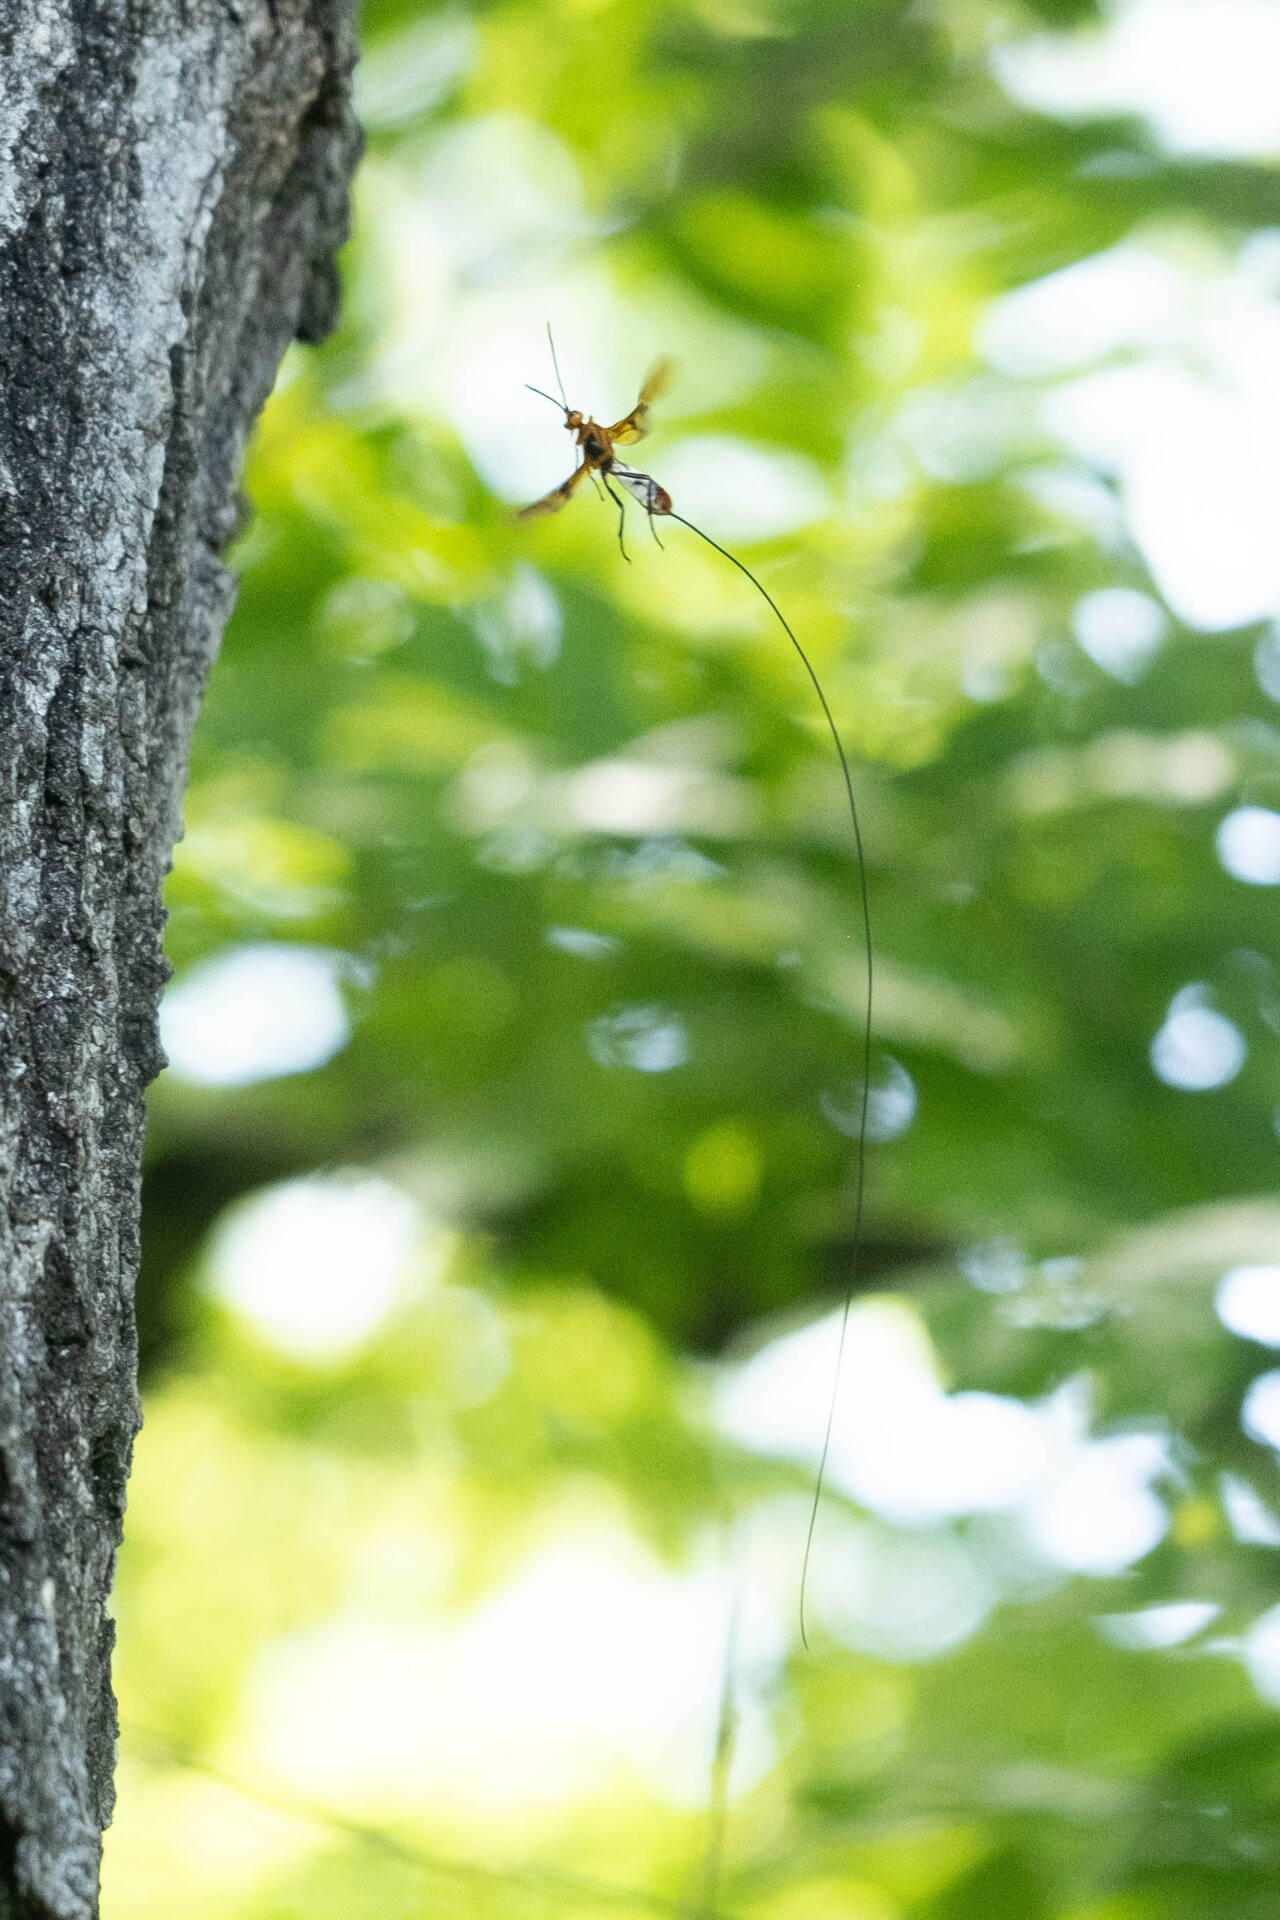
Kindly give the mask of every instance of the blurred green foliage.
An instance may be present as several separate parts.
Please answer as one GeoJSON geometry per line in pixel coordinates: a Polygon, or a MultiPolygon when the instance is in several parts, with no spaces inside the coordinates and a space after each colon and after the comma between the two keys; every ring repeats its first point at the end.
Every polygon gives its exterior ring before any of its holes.
{"type": "Polygon", "coordinates": [[[858,890],[838,769],[794,655],[742,579],[675,525],[658,551],[632,513],[629,562],[587,488],[561,517],[517,525],[510,510],[569,471],[558,419],[520,383],[551,384],[542,327],[553,320],[571,401],[607,419],[623,414],[657,351],[677,353],[683,373],[638,461],[759,572],[812,654],[854,763],[874,902],[878,1115],[859,1288],[892,1295],[948,1387],[1067,1407],[1099,1437],[1158,1449],[1159,1543],[1093,1574],[1034,1559],[1007,1512],[880,1512],[833,1487],[818,1541],[819,1628],[812,1655],[761,1634],[731,1667],[744,1751],[715,1911],[774,1920],[1258,1920],[1275,1906],[1280,1735],[1248,1637],[1279,1596],[1275,1456],[1240,1429],[1241,1398],[1265,1357],[1213,1317],[1222,1274],[1278,1259],[1275,893],[1224,870],[1214,834],[1232,808],[1273,803],[1278,732],[1253,662],[1263,627],[1198,631],[1167,606],[1149,659],[1111,671],[1078,642],[1081,596],[1116,587],[1161,602],[1114,474],[1065,450],[1042,403],[1056,378],[1010,371],[982,349],[984,318],[1002,295],[1131,237],[1211,278],[1276,214],[1273,165],[1168,152],[1139,117],[1052,119],[1018,104],[992,74],[991,46],[1042,30],[1088,32],[1097,9],[1067,0],[503,0],[473,9],[370,0],[360,86],[369,136],[338,336],[288,361],[253,450],[240,599],[199,729],[168,911],[178,990],[229,949],[289,946],[329,959],[351,1037],[319,1068],[224,1086],[175,1070],[153,1096],[140,1317],[147,1400],[118,1593],[122,1811],[108,1847],[107,1910],[122,1917],[696,1912],[730,1590],[761,1582],[791,1638],[812,1455],[753,1444],[712,1413],[747,1353],[827,1312],[849,1285],[861,988],[858,890]],[[390,1311],[331,1354],[292,1352],[218,1287],[227,1234],[263,1189],[358,1171],[412,1198],[420,1239],[390,1311]],[[648,1769],[585,1708],[648,1658],[652,1690],[697,1693],[684,1760],[648,1769]],[[548,1613],[546,1642],[502,1600],[560,1539],[604,1540],[627,1579],[581,1574],[583,1616],[548,1613]],[[1177,1006],[1229,1019],[1239,1069],[1197,1092],[1153,1072],[1151,1044],[1177,1006]],[[1162,1649],[1106,1622],[1191,1600],[1213,1630],[1162,1649]],[[653,1643],[654,1621],[683,1593],[697,1631],[653,1643]],[[873,1596],[859,1626],[833,1587],[853,1565],[873,1596]],[[869,1618],[917,1625],[915,1653],[869,1618]]]}

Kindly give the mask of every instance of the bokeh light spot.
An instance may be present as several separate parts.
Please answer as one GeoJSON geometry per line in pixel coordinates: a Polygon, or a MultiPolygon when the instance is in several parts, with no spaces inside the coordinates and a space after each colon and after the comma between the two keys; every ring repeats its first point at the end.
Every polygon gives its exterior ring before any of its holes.
{"type": "Polygon", "coordinates": [[[1187,1600],[1159,1605],[1131,1612],[1097,1616],[1095,1624],[1102,1637],[1115,1646],[1134,1651],[1161,1650],[1184,1644],[1222,1613],[1218,1603],[1187,1600]]]}
{"type": "Polygon", "coordinates": [[[316,1068],[334,1056],[348,1041],[351,1030],[339,983],[355,964],[347,955],[327,949],[300,946],[256,945],[231,949],[184,972],[166,992],[160,1011],[160,1034],[172,1074],[198,1085],[232,1088],[316,1068]]]}
{"type": "Polygon", "coordinates": [[[646,1073],[662,1073],[681,1066],[688,1058],[688,1039],[684,1024],[678,1015],[655,1005],[636,1005],[618,1009],[591,1022],[587,1030],[588,1047],[593,1059],[603,1067],[625,1066],[646,1073]]]}
{"type": "Polygon", "coordinates": [[[1235,878],[1252,885],[1265,886],[1280,884],[1280,814],[1268,808],[1250,805],[1235,809],[1220,822],[1215,838],[1215,849],[1222,867],[1235,878]]]}
{"type": "Polygon", "coordinates": [[[1246,1042],[1236,1025],[1224,1015],[1205,1004],[1209,989],[1192,984],[1174,996],[1165,1020],[1151,1043],[1150,1059],[1154,1072],[1168,1086],[1187,1091],[1209,1091],[1229,1083],[1240,1071],[1247,1056],[1246,1042]]]}
{"type": "Polygon", "coordinates": [[[442,1265],[447,1242],[438,1235],[432,1243],[414,1201],[400,1189],[372,1174],[353,1173],[299,1178],[264,1190],[238,1206],[215,1232],[208,1259],[208,1290],[280,1351],[303,1362],[330,1363],[346,1358],[373,1334],[399,1298],[416,1252],[415,1271],[433,1273],[442,1265]]]}
{"type": "Polygon", "coordinates": [[[1167,621],[1163,610],[1150,596],[1133,589],[1118,587],[1095,590],[1081,597],[1073,609],[1072,628],[1079,645],[1099,667],[1124,684],[1135,684],[1144,675],[1164,637],[1167,621]]]}
{"type": "MultiPolygon", "coordinates": [[[[881,1063],[868,1093],[866,1105],[866,1136],[869,1142],[880,1144],[897,1139],[909,1129],[917,1112],[917,1092],[910,1074],[896,1059],[886,1057],[881,1063]]],[[[858,1140],[861,1124],[863,1081],[856,1076],[837,1089],[823,1092],[820,1098],[821,1111],[830,1124],[848,1138],[858,1140]]]]}
{"type": "Polygon", "coordinates": [[[1280,1370],[1272,1370],[1255,1378],[1246,1392],[1241,1408],[1241,1424],[1247,1435],[1261,1444],[1280,1449],[1280,1370]]]}
{"type": "Polygon", "coordinates": [[[1250,1680],[1260,1696],[1274,1706],[1280,1707],[1280,1604],[1267,1610],[1254,1621],[1244,1636],[1242,1646],[1243,1661],[1250,1680]]]}
{"type": "MultiPolygon", "coordinates": [[[[705,1796],[719,1701],[724,1640],[731,1598],[722,1575],[708,1570],[668,1572],[627,1535],[579,1528],[541,1546],[506,1584],[460,1621],[436,1616],[405,1622],[355,1609],[268,1648],[252,1681],[250,1736],[258,1757],[295,1789],[332,1796],[372,1817],[384,1817],[387,1805],[415,1811],[426,1803],[482,1818],[545,1816],[546,1810],[606,1792],[628,1766],[670,1803],[698,1806],[705,1796]]],[[[777,1671],[785,1638],[775,1609],[758,1601],[743,1615],[740,1644],[755,1683],[740,1690],[742,1722],[731,1786],[735,1794],[758,1779],[774,1758],[771,1730],[756,1689],[777,1671]]]]}
{"type": "Polygon", "coordinates": [[[996,48],[992,62],[1003,85],[1024,104],[1069,120],[1109,114],[1142,113],[1159,139],[1169,151],[1235,158],[1280,153],[1280,101],[1273,83],[1280,61],[1280,12],[1267,0],[1115,0],[1104,28],[1092,34],[1040,34],[996,48]]]}
{"type": "Polygon", "coordinates": [[[1280,1265],[1240,1266],[1227,1273],[1220,1282],[1215,1295],[1215,1308],[1220,1321],[1229,1331],[1266,1345],[1280,1347],[1280,1265]]]}
{"type": "Polygon", "coordinates": [[[1258,642],[1254,651],[1254,667],[1256,677],[1261,690],[1271,699],[1280,703],[1280,629],[1273,624],[1258,642]]]}

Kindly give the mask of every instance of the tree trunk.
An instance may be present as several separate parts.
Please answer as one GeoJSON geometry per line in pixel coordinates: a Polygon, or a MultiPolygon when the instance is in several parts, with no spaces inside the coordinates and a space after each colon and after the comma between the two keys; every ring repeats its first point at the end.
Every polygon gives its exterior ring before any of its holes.
{"type": "Polygon", "coordinates": [[[348,99],[354,40],[346,0],[0,0],[0,1920],[81,1920],[96,1913],[101,1831],[111,1815],[115,1725],[107,1605],[137,1414],[133,1309],[144,1089],[161,1064],[155,1021],[162,978],[160,890],[178,828],[189,736],[234,588],[219,555],[237,524],[236,484],[246,434],[291,336],[322,337],[335,308],[334,250],[345,232],[347,183],[358,145],[348,99]]]}

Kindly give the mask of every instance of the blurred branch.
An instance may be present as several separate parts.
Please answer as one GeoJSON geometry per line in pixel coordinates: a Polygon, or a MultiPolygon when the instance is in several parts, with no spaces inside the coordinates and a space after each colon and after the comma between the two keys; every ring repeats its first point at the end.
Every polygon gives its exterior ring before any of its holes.
{"type": "MultiPolygon", "coordinates": [[[[151,1731],[131,1728],[125,1736],[125,1746],[151,1765],[166,1766],[201,1775],[262,1806],[379,1851],[423,1873],[482,1885],[515,1887],[539,1894],[553,1894],[563,1900],[604,1905],[622,1910],[670,1916],[670,1920],[707,1920],[710,1910],[704,1903],[695,1906],[646,1892],[615,1887],[584,1877],[535,1866],[491,1867],[434,1854],[386,1830],[347,1818],[326,1806],[218,1764],[151,1731]]],[[[716,1908],[717,1920],[732,1920],[732,1914],[716,1908]]]]}

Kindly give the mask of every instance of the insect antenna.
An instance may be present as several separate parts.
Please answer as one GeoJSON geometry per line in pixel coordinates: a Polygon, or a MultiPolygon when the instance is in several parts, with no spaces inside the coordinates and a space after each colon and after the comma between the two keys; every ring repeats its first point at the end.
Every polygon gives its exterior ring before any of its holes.
{"type": "MultiPolygon", "coordinates": [[[[545,392],[545,391],[534,386],[529,383],[525,383],[526,389],[533,392],[541,397],[547,398],[558,410],[561,406],[561,402],[545,392]]],[[[566,412],[569,410],[566,402],[563,407],[566,412]]]]}
{"type": "Polygon", "coordinates": [[[566,412],[570,411],[559,366],[550,322],[546,322],[546,328],[550,351],[558,387],[566,412]]]}
{"type": "Polygon", "coordinates": [[[829,1456],[850,1316],[858,1282],[863,1232],[871,1070],[873,991],[873,957],[867,868],[859,815],[847,756],[826,696],[810,659],[772,596],[749,568],[704,531],[673,510],[665,516],[681,523],[743,574],[770,607],[797,654],[816,693],[840,763],[854,836],[864,937],[866,994],[864,1000],[862,1082],[857,1139],[853,1242],[847,1287],[843,1304],[832,1387],[805,1542],[800,1581],[799,1614],[800,1638],[806,1652],[809,1648],[806,1604],[810,1563],[829,1456]]]}

